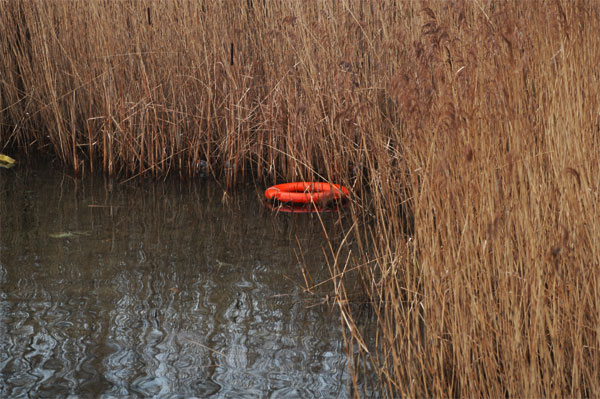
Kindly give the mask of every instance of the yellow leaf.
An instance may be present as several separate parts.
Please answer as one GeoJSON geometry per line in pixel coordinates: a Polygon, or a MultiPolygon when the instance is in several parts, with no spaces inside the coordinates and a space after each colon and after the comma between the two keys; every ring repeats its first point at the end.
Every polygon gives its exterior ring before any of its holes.
{"type": "Polygon", "coordinates": [[[13,167],[16,161],[12,158],[6,155],[2,154],[0,154],[0,167],[5,168],[9,168],[13,167]]]}

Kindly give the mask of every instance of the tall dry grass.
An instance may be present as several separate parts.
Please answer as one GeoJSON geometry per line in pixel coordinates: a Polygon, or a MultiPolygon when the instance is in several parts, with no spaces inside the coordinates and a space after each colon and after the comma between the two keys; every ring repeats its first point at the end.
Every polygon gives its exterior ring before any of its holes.
{"type": "Polygon", "coordinates": [[[331,265],[333,277],[357,267],[377,318],[376,351],[368,349],[353,316],[351,296],[343,278],[334,277],[334,292],[348,330],[349,353],[355,353],[356,379],[364,359],[375,365],[387,396],[432,397],[600,397],[600,365],[599,164],[600,3],[583,1],[384,1],[264,2],[252,0],[212,2],[0,1],[1,148],[51,152],[77,171],[101,167],[109,174],[193,176],[203,168],[231,183],[251,175],[266,180],[327,178],[346,184],[353,190],[352,227],[345,239],[331,239],[331,265]],[[351,240],[358,243],[359,252],[342,259],[337,248],[351,240]]]}

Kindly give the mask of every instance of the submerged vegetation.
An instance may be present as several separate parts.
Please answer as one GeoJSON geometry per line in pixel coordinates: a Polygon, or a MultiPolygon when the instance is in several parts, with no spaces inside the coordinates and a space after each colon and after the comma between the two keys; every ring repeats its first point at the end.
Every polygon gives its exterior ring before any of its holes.
{"type": "Polygon", "coordinates": [[[352,190],[351,216],[354,222],[345,240],[331,245],[335,295],[348,330],[349,353],[355,353],[356,366],[364,358],[377,368],[383,390],[391,397],[529,397],[600,396],[600,211],[599,207],[600,101],[600,3],[584,1],[332,1],[315,2],[207,1],[0,1],[0,153],[50,153],[77,172],[102,168],[106,173],[127,176],[176,174],[187,178],[205,172],[232,183],[251,176],[269,183],[291,180],[332,180],[352,190]],[[377,353],[369,352],[353,320],[351,303],[345,293],[343,270],[358,269],[377,318],[377,353]],[[336,246],[352,239],[360,252],[339,260],[336,246]]]}

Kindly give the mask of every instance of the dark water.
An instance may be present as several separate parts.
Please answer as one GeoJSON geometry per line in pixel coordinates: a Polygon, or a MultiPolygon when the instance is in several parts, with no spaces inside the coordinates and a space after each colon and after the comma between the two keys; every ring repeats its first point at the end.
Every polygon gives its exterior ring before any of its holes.
{"type": "MultiPolygon", "coordinates": [[[[133,182],[122,184],[99,177],[79,180],[51,170],[28,171],[15,169],[0,172],[0,398],[209,398],[341,398],[350,397],[346,356],[339,318],[330,305],[321,305],[323,297],[303,292],[301,264],[305,264],[316,282],[329,277],[323,253],[322,227],[314,215],[275,215],[261,204],[261,192],[252,186],[241,187],[223,198],[223,188],[206,181],[183,182],[133,182]]],[[[332,225],[338,216],[328,215],[324,222],[332,225]]]]}

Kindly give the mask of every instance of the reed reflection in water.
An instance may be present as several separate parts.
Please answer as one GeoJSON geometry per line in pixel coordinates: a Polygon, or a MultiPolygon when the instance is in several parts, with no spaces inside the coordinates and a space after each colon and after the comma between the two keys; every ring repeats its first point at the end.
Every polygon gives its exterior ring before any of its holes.
{"type": "Polygon", "coordinates": [[[301,245],[307,266],[316,280],[328,278],[323,256],[320,225],[311,215],[275,215],[263,207],[254,186],[238,188],[226,207],[221,201],[223,190],[210,182],[152,182],[119,184],[100,177],[78,181],[53,171],[21,171],[14,169],[0,178],[0,397],[83,397],[113,398],[128,397],[234,398],[249,397],[348,397],[347,362],[338,316],[327,306],[314,306],[319,300],[303,292],[296,251],[301,245]]]}

